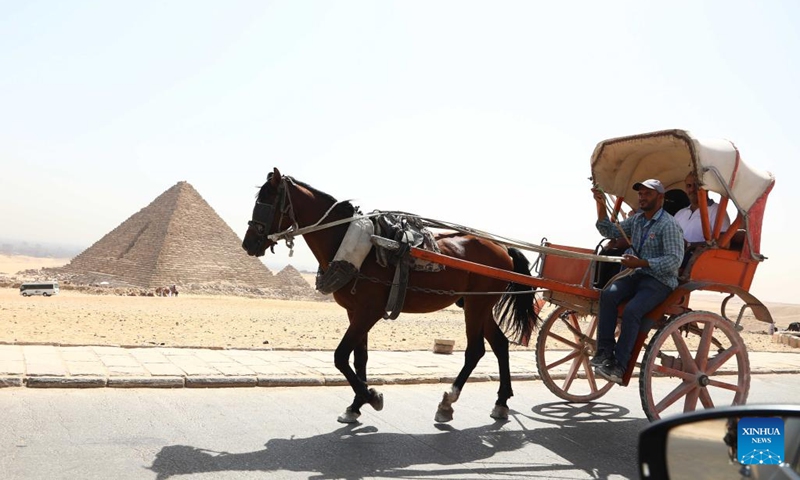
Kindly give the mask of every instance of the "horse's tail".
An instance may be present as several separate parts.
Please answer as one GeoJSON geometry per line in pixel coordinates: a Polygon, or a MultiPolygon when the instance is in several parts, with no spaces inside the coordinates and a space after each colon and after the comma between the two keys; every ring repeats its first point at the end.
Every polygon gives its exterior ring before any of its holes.
{"type": "MultiPolygon", "coordinates": [[[[511,282],[508,286],[505,293],[494,307],[493,312],[498,325],[514,343],[527,344],[531,337],[533,331],[538,325],[540,319],[534,306],[535,297],[529,286],[511,282]]],[[[530,275],[530,263],[523,253],[518,249],[511,247],[507,251],[513,262],[513,271],[521,274],[530,275]]]]}

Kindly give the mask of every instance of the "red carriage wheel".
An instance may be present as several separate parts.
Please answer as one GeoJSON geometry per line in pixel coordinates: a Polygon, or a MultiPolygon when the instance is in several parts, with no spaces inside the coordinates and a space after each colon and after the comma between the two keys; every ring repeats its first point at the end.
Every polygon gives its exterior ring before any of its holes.
{"type": "Polygon", "coordinates": [[[699,408],[712,408],[716,406],[745,404],[749,390],[750,374],[748,355],[743,341],[731,321],[711,312],[693,311],[678,316],[667,323],[656,332],[646,349],[640,370],[639,388],[643,408],[649,420],[656,420],[676,413],[693,411],[699,408]],[[653,382],[655,378],[666,379],[653,382]]]}
{"type": "Polygon", "coordinates": [[[597,399],[609,391],[613,384],[595,375],[593,369],[589,363],[596,350],[595,334],[597,326],[597,317],[593,315],[584,316],[564,307],[558,307],[545,319],[538,336],[536,348],[537,367],[540,377],[549,390],[561,399],[574,402],[587,402],[597,399]]]}

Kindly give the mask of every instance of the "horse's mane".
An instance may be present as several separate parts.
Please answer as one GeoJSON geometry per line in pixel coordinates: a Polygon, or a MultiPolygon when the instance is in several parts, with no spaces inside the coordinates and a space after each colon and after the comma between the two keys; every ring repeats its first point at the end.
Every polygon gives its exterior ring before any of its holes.
{"type": "MultiPolygon", "coordinates": [[[[361,213],[359,208],[355,206],[349,201],[344,201],[338,203],[331,213],[332,214],[341,215],[344,219],[361,213]]],[[[284,176],[284,178],[290,178],[291,182],[304,188],[312,192],[316,198],[323,198],[331,202],[332,204],[338,201],[331,195],[320,190],[302,181],[295,179],[294,177],[284,176]]],[[[261,188],[256,198],[260,198],[262,194],[266,193],[265,190],[271,185],[270,180],[273,174],[271,171],[267,176],[267,181],[261,188]]]]}

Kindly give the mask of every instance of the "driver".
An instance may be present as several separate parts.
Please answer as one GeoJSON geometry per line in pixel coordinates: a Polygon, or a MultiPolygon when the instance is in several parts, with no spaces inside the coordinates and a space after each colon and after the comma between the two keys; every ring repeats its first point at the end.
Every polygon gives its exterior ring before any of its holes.
{"type": "Polygon", "coordinates": [[[678,272],[684,253],[684,243],[683,232],[673,217],[663,209],[665,188],[658,179],[649,179],[632,185],[638,193],[639,211],[616,225],[607,218],[604,193],[598,189],[592,189],[597,205],[598,218],[596,225],[599,232],[607,238],[620,238],[620,228],[631,241],[631,246],[623,256],[622,265],[632,270],[631,274],[621,277],[603,289],[600,296],[597,341],[598,350],[591,363],[598,375],[619,384],[627,368],[643,316],[665,300],[678,284],[678,272]],[[619,304],[628,301],[622,313],[622,323],[618,342],[614,340],[619,304]]]}

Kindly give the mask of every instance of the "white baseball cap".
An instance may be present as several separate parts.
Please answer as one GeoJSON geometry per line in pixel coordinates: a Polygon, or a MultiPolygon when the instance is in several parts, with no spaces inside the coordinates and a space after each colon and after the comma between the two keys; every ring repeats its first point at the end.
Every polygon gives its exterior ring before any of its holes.
{"type": "Polygon", "coordinates": [[[648,179],[642,182],[638,182],[633,185],[633,189],[637,191],[643,188],[654,190],[661,194],[665,193],[665,189],[660,181],[656,179],[648,179]]]}

